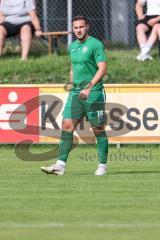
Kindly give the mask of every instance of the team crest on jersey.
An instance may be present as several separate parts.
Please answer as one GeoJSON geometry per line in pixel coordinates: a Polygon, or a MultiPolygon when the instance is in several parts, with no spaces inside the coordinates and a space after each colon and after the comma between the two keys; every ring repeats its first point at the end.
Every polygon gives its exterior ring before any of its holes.
{"type": "Polygon", "coordinates": [[[82,49],[82,53],[86,53],[88,49],[87,45],[86,47],[85,45],[82,49]]]}

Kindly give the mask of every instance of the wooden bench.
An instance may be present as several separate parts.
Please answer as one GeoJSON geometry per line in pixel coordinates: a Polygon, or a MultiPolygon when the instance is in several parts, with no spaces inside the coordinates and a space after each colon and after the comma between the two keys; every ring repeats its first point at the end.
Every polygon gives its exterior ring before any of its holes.
{"type": "Polygon", "coordinates": [[[71,32],[66,31],[63,31],[59,32],[44,32],[42,33],[42,37],[47,37],[48,39],[48,54],[51,54],[52,52],[52,43],[53,37],[55,41],[54,42],[54,51],[57,55],[58,51],[58,39],[59,37],[71,34],[71,32]]]}

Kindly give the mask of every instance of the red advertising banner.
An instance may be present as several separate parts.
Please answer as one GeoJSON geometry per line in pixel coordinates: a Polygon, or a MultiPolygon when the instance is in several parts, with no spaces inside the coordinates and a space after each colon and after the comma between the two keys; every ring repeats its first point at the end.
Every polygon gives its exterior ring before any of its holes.
{"type": "MultiPolygon", "coordinates": [[[[62,113],[67,99],[68,93],[66,90],[65,85],[55,84],[47,84],[43,85],[0,85],[0,143],[21,143],[24,141],[36,143],[59,143],[61,132],[62,113]]],[[[109,143],[160,143],[160,111],[159,107],[160,97],[160,84],[109,84],[105,86],[107,98],[105,109],[107,117],[106,132],[109,139],[109,143]]],[[[89,123],[84,120],[81,123],[77,128],[74,134],[79,143],[94,143],[95,139],[93,132],[89,123]]]]}
{"type": "Polygon", "coordinates": [[[31,87],[1,87],[0,90],[0,143],[12,143],[19,142],[25,140],[30,140],[34,142],[39,142],[39,108],[38,110],[39,103],[38,98],[39,100],[39,88],[37,87],[29,88],[31,87]]]}

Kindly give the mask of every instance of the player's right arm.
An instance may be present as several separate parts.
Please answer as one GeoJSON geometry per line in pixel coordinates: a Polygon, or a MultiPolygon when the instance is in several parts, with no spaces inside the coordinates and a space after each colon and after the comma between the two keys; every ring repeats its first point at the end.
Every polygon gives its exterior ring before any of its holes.
{"type": "Polygon", "coordinates": [[[66,87],[67,91],[70,91],[73,87],[73,75],[72,64],[70,67],[69,78],[69,82],[68,82],[66,87]]]}
{"type": "Polygon", "coordinates": [[[73,73],[72,66],[71,64],[70,69],[69,82],[69,83],[73,84],[73,73]]]}
{"type": "Polygon", "coordinates": [[[135,9],[138,20],[144,19],[145,16],[143,12],[144,10],[144,5],[146,1],[144,0],[137,0],[135,7],[135,9]]]}

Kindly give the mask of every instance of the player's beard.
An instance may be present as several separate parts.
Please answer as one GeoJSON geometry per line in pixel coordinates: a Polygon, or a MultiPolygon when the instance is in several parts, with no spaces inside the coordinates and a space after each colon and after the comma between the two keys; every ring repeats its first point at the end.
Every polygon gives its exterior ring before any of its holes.
{"type": "Polygon", "coordinates": [[[88,35],[87,31],[82,37],[78,37],[77,35],[77,39],[81,42],[82,42],[87,39],[88,35]]]}

